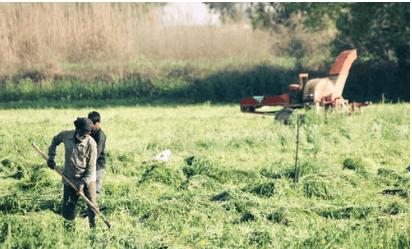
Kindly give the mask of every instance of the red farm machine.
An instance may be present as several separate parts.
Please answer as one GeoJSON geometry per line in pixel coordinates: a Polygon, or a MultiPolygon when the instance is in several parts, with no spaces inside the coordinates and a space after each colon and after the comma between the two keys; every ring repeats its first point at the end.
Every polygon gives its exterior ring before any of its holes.
{"type": "Polygon", "coordinates": [[[326,109],[333,108],[334,112],[340,110],[344,112],[354,112],[356,107],[361,108],[369,103],[353,103],[349,106],[349,101],[342,97],[342,93],[351,67],[353,63],[357,58],[357,50],[347,50],[340,53],[327,77],[323,78],[317,78],[309,80],[309,73],[300,73],[298,77],[298,84],[290,84],[286,93],[276,96],[255,96],[242,99],[240,105],[241,111],[249,113],[275,115],[275,119],[282,121],[287,124],[290,115],[294,112],[295,109],[314,106],[318,112],[321,106],[326,109]],[[269,106],[283,106],[283,109],[275,112],[258,112],[256,109],[269,106]]]}

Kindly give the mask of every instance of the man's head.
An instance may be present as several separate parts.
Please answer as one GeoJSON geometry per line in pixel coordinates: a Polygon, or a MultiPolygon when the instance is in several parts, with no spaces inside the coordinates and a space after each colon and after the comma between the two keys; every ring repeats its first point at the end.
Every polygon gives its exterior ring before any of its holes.
{"type": "Polygon", "coordinates": [[[86,137],[89,135],[93,128],[93,122],[89,118],[79,117],[74,122],[74,126],[75,124],[76,131],[80,137],[86,137]]]}
{"type": "Polygon", "coordinates": [[[93,111],[89,113],[88,116],[89,119],[92,120],[93,124],[93,130],[94,130],[98,129],[101,121],[100,122],[101,117],[99,113],[95,111],[93,111]]]}

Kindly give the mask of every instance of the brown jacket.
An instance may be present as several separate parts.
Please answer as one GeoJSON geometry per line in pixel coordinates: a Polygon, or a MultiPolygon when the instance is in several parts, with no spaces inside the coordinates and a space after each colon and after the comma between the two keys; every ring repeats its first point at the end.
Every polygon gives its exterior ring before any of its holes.
{"type": "MultiPolygon", "coordinates": [[[[57,146],[63,142],[65,146],[65,165],[63,174],[71,180],[77,185],[84,184],[88,184],[92,181],[96,181],[96,168],[97,148],[96,143],[90,135],[79,143],[75,144],[75,130],[64,130],[58,134],[54,137],[51,144],[49,148],[49,158],[54,159],[57,154],[57,146]]],[[[68,184],[64,181],[63,181],[66,185],[68,184]]]]}

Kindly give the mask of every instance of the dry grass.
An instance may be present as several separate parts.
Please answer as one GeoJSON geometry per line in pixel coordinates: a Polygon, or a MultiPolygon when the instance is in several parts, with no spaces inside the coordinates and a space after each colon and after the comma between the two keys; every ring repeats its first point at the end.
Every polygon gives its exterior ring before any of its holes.
{"type": "Polygon", "coordinates": [[[144,12],[141,4],[131,3],[117,4],[109,3],[0,3],[0,72],[0,76],[10,76],[32,71],[40,72],[47,77],[62,75],[91,74],[95,77],[103,72],[113,78],[121,77],[131,69],[125,65],[129,62],[143,58],[150,61],[205,61],[213,63],[230,58],[237,60],[250,59],[267,59],[274,55],[283,55],[291,39],[297,38],[304,41],[321,42],[325,39],[318,37],[314,41],[307,33],[298,31],[293,34],[286,30],[277,36],[270,36],[267,32],[253,31],[245,23],[226,25],[221,27],[203,26],[192,26],[164,28],[158,17],[159,11],[155,5],[148,5],[144,12]]]}

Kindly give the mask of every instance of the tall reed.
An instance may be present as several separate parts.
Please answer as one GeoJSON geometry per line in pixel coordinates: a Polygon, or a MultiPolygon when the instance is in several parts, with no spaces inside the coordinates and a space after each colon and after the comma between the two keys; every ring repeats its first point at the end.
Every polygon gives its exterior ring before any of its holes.
{"type": "MultiPolygon", "coordinates": [[[[164,27],[160,19],[160,7],[154,4],[150,5],[141,3],[14,3],[0,3],[0,12],[0,76],[14,75],[26,71],[39,71],[48,76],[65,73],[63,71],[74,71],[73,67],[69,70],[67,64],[94,65],[105,64],[100,69],[107,70],[107,65],[123,64],[127,61],[133,61],[143,58],[150,60],[219,60],[230,57],[266,58],[272,48],[273,38],[268,34],[260,32],[254,32],[244,24],[228,25],[223,27],[201,26],[190,26],[164,27]]],[[[117,73],[122,73],[123,67],[119,66],[117,73]]]]}

